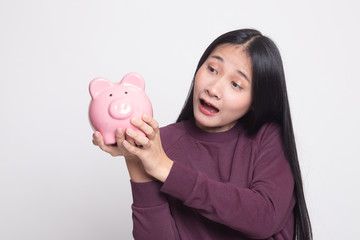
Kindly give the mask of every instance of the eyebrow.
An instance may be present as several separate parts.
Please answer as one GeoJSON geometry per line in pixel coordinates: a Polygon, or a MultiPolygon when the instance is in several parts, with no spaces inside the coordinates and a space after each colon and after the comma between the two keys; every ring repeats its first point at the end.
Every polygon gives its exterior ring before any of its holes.
{"type": "MultiPolygon", "coordinates": [[[[246,78],[244,79],[250,83],[250,81],[246,74],[239,70],[237,70],[237,73],[243,77],[246,78]]],[[[222,63],[226,62],[224,60],[224,59],[219,56],[215,55],[213,55],[209,57],[216,59],[222,63]]]]}

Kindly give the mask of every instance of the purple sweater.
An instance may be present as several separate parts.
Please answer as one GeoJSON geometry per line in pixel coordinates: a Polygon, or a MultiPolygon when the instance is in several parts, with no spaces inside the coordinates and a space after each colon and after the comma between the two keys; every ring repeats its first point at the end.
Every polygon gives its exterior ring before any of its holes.
{"type": "Polygon", "coordinates": [[[227,132],[215,133],[204,132],[195,125],[193,121],[185,121],[162,128],[160,133],[164,150],[168,156],[175,162],[165,183],[156,182],[140,183],[131,182],[133,197],[133,234],[135,239],[158,240],[166,240],[179,239],[183,240],[238,239],[293,239],[294,218],[293,209],[295,204],[293,176],[283,151],[280,130],[275,124],[265,124],[256,135],[250,138],[246,135],[242,125],[238,124],[227,132]]]}

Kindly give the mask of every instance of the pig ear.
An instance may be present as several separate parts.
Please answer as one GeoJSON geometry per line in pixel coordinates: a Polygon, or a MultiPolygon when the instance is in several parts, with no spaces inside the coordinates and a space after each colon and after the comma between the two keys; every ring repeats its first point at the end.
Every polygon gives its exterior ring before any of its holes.
{"type": "Polygon", "coordinates": [[[128,74],[124,76],[120,83],[125,84],[129,84],[137,87],[141,89],[141,90],[145,90],[145,82],[143,78],[139,74],[135,73],[128,73],[128,74]]]}
{"type": "Polygon", "coordinates": [[[99,94],[106,89],[113,87],[113,83],[108,80],[104,78],[96,78],[92,80],[89,86],[89,90],[90,94],[93,99],[99,94]]]}

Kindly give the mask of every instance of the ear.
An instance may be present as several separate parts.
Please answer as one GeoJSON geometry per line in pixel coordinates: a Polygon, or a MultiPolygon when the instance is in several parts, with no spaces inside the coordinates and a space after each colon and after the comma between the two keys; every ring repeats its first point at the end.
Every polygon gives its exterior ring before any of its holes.
{"type": "Polygon", "coordinates": [[[141,90],[145,90],[145,82],[143,78],[139,74],[135,73],[127,73],[123,78],[120,83],[123,84],[129,84],[137,87],[141,89],[141,90]]]}
{"type": "Polygon", "coordinates": [[[89,86],[89,90],[90,94],[93,99],[99,94],[106,89],[113,87],[113,83],[108,80],[104,78],[96,78],[92,80],[89,86]]]}

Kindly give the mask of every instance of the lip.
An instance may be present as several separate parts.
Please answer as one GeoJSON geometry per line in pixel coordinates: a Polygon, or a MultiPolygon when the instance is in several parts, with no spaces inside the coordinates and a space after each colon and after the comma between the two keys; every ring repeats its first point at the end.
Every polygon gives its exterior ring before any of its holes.
{"type": "Polygon", "coordinates": [[[219,111],[219,109],[211,103],[207,101],[206,100],[201,98],[199,101],[199,108],[202,113],[208,116],[212,116],[216,115],[219,111]],[[217,110],[217,111],[213,112],[215,111],[210,111],[209,109],[204,107],[202,103],[203,102],[217,110]]]}

